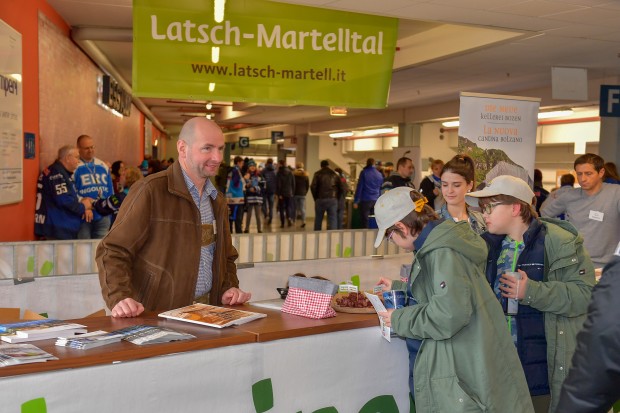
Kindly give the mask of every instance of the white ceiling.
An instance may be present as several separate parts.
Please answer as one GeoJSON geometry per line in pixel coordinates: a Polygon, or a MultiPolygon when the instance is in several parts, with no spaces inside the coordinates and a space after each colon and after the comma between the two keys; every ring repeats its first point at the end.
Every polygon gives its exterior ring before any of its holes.
{"type": "MultiPolygon", "coordinates": [[[[363,126],[457,116],[459,91],[503,94],[540,93],[543,106],[554,106],[596,103],[598,99],[597,85],[603,82],[617,84],[620,79],[620,1],[597,0],[407,0],[289,0],[281,2],[401,18],[397,53],[387,109],[383,110],[350,109],[347,119],[330,118],[328,109],[323,107],[300,106],[236,105],[226,101],[224,106],[216,106],[216,119],[225,127],[233,129],[251,125],[293,124],[315,133],[355,126],[363,126]],[[589,102],[552,101],[550,92],[552,67],[587,68],[591,87],[589,102]]],[[[131,85],[131,40],[132,14],[131,0],[47,0],[51,5],[80,36],[75,40],[105,71],[131,85]],[[93,27],[104,28],[103,34],[83,29],[93,27]]],[[[183,111],[204,111],[204,104],[171,103],[161,99],[141,99],[144,104],[162,126],[173,134],[187,118],[180,115],[183,111]]]]}

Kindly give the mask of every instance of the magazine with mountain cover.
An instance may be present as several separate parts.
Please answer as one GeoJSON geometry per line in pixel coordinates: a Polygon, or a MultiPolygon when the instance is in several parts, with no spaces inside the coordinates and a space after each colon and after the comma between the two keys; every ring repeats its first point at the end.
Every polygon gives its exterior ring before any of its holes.
{"type": "Polygon", "coordinates": [[[113,333],[122,335],[122,339],[137,345],[153,344],[184,340],[196,338],[194,335],[178,331],[164,327],[144,325],[137,325],[111,332],[113,333]]]}
{"type": "Polygon", "coordinates": [[[50,360],[58,360],[58,358],[31,344],[2,344],[0,347],[0,367],[39,362],[44,362],[50,360]]]}
{"type": "Polygon", "coordinates": [[[161,317],[213,327],[220,328],[242,324],[261,318],[266,317],[266,314],[258,313],[235,309],[221,307],[198,303],[192,305],[164,312],[158,315],[161,317]]]}

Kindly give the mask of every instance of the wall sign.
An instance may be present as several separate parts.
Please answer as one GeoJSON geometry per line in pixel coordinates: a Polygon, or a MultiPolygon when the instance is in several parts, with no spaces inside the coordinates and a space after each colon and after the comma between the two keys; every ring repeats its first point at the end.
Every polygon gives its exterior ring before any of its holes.
{"type": "Polygon", "coordinates": [[[271,143],[274,144],[278,143],[278,141],[283,139],[284,137],[284,132],[282,131],[271,131],[271,143]]]}
{"type": "Polygon", "coordinates": [[[0,19],[0,71],[0,205],[17,203],[23,200],[23,103],[22,62],[22,35],[0,19]]]}
{"type": "Polygon", "coordinates": [[[250,146],[250,144],[249,137],[239,137],[239,147],[242,148],[246,148],[250,146]]]}
{"type": "Polygon", "coordinates": [[[600,117],[620,117],[620,85],[601,85],[600,98],[600,117]]]}
{"type": "Polygon", "coordinates": [[[115,79],[107,75],[102,75],[102,82],[101,103],[106,106],[127,117],[130,116],[131,108],[132,96],[121,87],[115,79]]]}
{"type": "Polygon", "coordinates": [[[386,107],[396,45],[398,19],[259,0],[198,1],[192,0],[177,0],[171,8],[169,0],[133,0],[133,92],[136,96],[185,99],[225,100],[293,104],[378,108],[386,107]]]}

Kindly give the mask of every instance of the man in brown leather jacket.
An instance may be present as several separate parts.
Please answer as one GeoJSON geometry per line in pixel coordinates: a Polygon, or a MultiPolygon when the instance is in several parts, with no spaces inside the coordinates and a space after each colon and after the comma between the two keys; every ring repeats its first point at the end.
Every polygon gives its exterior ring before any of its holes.
{"type": "Polygon", "coordinates": [[[113,227],[98,246],[96,257],[103,297],[114,317],[136,317],[145,310],[162,311],[181,307],[197,301],[218,305],[231,305],[245,303],[252,295],[239,289],[235,261],[238,255],[232,244],[228,220],[228,208],[223,195],[216,190],[209,178],[216,175],[223,156],[225,141],[221,129],[213,122],[201,117],[188,120],[182,129],[177,144],[179,160],[166,170],[149,176],[135,184],[124,201],[113,227]]]}

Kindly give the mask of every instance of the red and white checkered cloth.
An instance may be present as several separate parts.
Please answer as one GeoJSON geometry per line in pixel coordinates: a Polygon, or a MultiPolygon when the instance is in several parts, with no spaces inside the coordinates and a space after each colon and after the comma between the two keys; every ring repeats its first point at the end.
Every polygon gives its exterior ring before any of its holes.
{"type": "Polygon", "coordinates": [[[289,288],[288,294],[281,311],[292,314],[315,319],[328,318],[337,316],[334,310],[331,306],[331,302],[332,296],[324,293],[319,293],[298,288],[289,288]]]}

